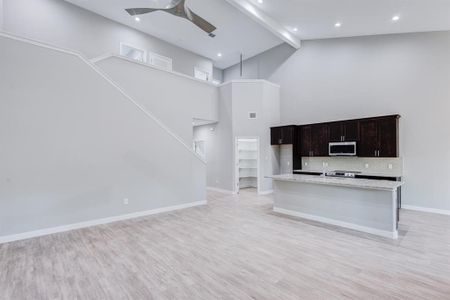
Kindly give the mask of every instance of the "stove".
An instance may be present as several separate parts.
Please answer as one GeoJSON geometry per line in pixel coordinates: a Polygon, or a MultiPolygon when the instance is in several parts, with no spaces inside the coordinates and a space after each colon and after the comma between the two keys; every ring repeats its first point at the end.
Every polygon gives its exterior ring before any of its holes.
{"type": "Polygon", "coordinates": [[[355,175],[361,174],[361,172],[355,171],[354,171],[336,170],[335,171],[327,172],[325,175],[329,177],[335,177],[350,178],[354,178],[357,176],[355,175]]]}

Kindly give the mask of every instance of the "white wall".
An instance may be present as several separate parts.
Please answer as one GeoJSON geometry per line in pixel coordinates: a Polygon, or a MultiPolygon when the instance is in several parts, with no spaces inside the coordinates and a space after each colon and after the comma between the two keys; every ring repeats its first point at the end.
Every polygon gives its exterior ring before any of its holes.
{"type": "Polygon", "coordinates": [[[214,66],[213,71],[213,79],[219,82],[220,83],[222,83],[224,78],[223,77],[223,70],[218,68],[215,68],[214,66]]]}
{"type": "Polygon", "coordinates": [[[189,78],[141,64],[135,63],[119,57],[111,57],[96,64],[104,71],[120,86],[131,96],[150,111],[184,140],[186,144],[190,145],[193,139],[192,122],[194,118],[218,122],[218,87],[209,83],[189,78]]]}
{"type": "Polygon", "coordinates": [[[279,87],[267,82],[262,81],[252,82],[253,81],[233,82],[226,85],[232,86],[232,111],[233,133],[235,137],[259,137],[260,144],[259,187],[260,192],[268,191],[272,189],[272,180],[264,177],[273,174],[272,165],[272,159],[275,154],[273,153],[274,149],[270,145],[270,127],[280,123],[280,91],[279,87]],[[249,112],[257,112],[257,119],[248,119],[249,112]]]}
{"type": "Polygon", "coordinates": [[[274,157],[279,154],[270,145],[270,126],[280,123],[280,116],[279,87],[265,81],[229,82],[220,87],[219,114],[219,123],[214,125],[199,126],[194,129],[194,140],[204,140],[206,144],[207,176],[207,186],[235,192],[235,151],[234,147],[236,137],[258,137],[260,141],[260,163],[259,167],[260,173],[259,188],[261,192],[272,190],[272,181],[263,177],[274,174],[274,169],[279,170],[274,157]],[[248,118],[249,112],[256,112],[258,117],[255,121],[248,118]]]}
{"type": "Polygon", "coordinates": [[[202,69],[212,71],[213,66],[211,60],[161,40],[83,9],[62,0],[3,0],[5,13],[4,22],[4,29],[9,32],[55,45],[59,47],[76,50],[91,58],[96,57],[108,52],[119,54],[120,41],[126,43],[173,58],[173,70],[189,75],[193,77],[194,67],[198,66],[202,69]]]}
{"type": "Polygon", "coordinates": [[[450,165],[450,127],[448,121],[450,110],[450,32],[404,34],[308,41],[302,42],[302,48],[283,62],[279,67],[268,79],[281,85],[281,114],[283,123],[307,123],[399,113],[403,116],[400,121],[400,153],[403,159],[403,172],[406,183],[403,189],[403,202],[408,205],[439,209],[450,210],[450,175],[447,170],[450,165]]]}
{"type": "Polygon", "coordinates": [[[206,166],[202,161],[102,77],[77,56],[59,52],[2,37],[0,37],[0,169],[0,237],[24,232],[159,208],[185,204],[205,200],[206,166]],[[123,198],[129,198],[129,205],[123,205],[123,198]]]}
{"type": "Polygon", "coordinates": [[[0,30],[3,29],[3,25],[4,13],[3,4],[3,0],[0,0],[0,30]]]}
{"type": "Polygon", "coordinates": [[[194,140],[204,140],[206,145],[207,175],[207,186],[229,191],[234,191],[234,140],[232,122],[232,100],[231,102],[232,89],[230,85],[224,85],[219,88],[219,123],[212,125],[199,126],[194,128],[194,140]]]}
{"type": "Polygon", "coordinates": [[[240,73],[240,63],[223,70],[223,78],[224,82],[230,81],[236,79],[269,79],[272,74],[278,69],[287,58],[297,51],[288,44],[284,43],[246,60],[243,63],[243,73],[241,78],[240,73]]]}

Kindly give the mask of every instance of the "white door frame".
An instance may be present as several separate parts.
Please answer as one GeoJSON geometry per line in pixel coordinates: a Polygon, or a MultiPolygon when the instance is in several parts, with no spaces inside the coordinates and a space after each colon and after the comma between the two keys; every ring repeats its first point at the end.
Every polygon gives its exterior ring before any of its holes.
{"type": "Polygon", "coordinates": [[[256,140],[257,146],[257,192],[259,195],[261,183],[260,185],[261,176],[260,157],[260,140],[259,136],[235,136],[234,147],[235,148],[234,155],[235,170],[234,175],[234,184],[233,193],[238,194],[240,189],[239,184],[239,158],[238,141],[241,139],[249,139],[256,140]]]}

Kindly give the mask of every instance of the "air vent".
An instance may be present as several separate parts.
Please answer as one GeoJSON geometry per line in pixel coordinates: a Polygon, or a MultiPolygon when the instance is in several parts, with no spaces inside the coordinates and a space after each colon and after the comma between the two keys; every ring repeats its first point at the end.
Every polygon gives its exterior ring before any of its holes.
{"type": "Polygon", "coordinates": [[[249,112],[249,119],[257,119],[257,113],[255,112],[249,112]]]}

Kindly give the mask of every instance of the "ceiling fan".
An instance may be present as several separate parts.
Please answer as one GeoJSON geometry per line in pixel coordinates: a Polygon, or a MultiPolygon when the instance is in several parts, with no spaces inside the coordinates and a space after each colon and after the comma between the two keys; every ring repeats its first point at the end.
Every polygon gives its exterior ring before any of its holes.
{"type": "Polygon", "coordinates": [[[216,37],[213,33],[217,28],[204,19],[197,15],[189,9],[185,3],[185,0],[173,0],[164,8],[130,8],[125,10],[132,16],[140,15],[150,13],[156,11],[162,11],[188,20],[194,24],[207,33],[211,37],[216,37]]]}

